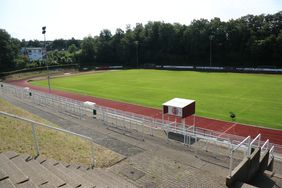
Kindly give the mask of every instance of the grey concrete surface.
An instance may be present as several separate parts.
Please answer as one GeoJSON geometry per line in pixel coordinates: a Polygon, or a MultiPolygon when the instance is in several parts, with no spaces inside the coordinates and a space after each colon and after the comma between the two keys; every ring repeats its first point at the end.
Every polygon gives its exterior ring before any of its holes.
{"type": "MultiPolygon", "coordinates": [[[[65,129],[85,135],[93,138],[95,142],[101,145],[121,154],[127,156],[127,159],[107,169],[109,171],[118,175],[140,187],[206,187],[210,188],[215,187],[226,187],[225,180],[228,173],[229,157],[218,152],[217,146],[210,146],[206,152],[200,144],[188,147],[179,142],[159,138],[148,135],[144,135],[144,141],[141,140],[142,135],[135,131],[132,135],[128,135],[121,132],[109,129],[102,121],[89,118],[80,119],[58,111],[49,107],[39,106],[27,101],[21,101],[11,97],[0,96],[10,102],[56,124],[65,129]],[[127,173],[131,173],[129,169],[135,169],[138,174],[124,175],[127,173]]],[[[276,162],[275,165],[278,165],[278,172],[281,173],[281,163],[276,162]]],[[[281,182],[277,180],[278,186],[282,187],[281,182]]],[[[218,149],[223,151],[223,148],[218,149]]]]}

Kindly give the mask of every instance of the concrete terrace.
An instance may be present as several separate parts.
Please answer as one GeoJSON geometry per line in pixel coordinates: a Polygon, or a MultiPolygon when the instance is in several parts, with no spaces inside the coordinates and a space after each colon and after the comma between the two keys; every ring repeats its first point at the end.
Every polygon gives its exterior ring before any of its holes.
{"type": "MultiPolygon", "coordinates": [[[[203,150],[202,142],[198,142],[191,147],[187,147],[178,142],[145,135],[143,140],[139,138],[143,137],[137,132],[124,132],[124,130],[116,129],[113,127],[109,128],[102,121],[88,118],[80,119],[46,106],[39,106],[24,100],[19,100],[10,96],[2,96],[6,100],[37,115],[61,126],[62,128],[88,136],[93,138],[95,142],[127,157],[126,159],[115,165],[106,169],[96,169],[102,173],[110,173],[115,175],[119,179],[121,179],[138,187],[226,187],[225,180],[228,173],[229,157],[220,153],[225,149],[211,144],[208,151],[203,150]]],[[[282,174],[282,166],[280,162],[275,162],[275,167],[276,175],[272,177],[264,176],[255,178],[252,184],[261,187],[282,187],[282,180],[280,174],[282,174]]],[[[237,159],[234,165],[239,164],[240,154],[237,159]]],[[[247,185],[238,185],[240,187],[247,185]]]]}

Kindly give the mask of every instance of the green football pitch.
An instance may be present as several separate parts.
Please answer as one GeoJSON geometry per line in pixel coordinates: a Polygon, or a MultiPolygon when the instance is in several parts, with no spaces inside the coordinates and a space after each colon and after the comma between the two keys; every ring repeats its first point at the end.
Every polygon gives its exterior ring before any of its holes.
{"type": "MultiPolygon", "coordinates": [[[[89,74],[84,74],[65,77],[57,78],[51,80],[51,87],[54,89],[80,93],[86,95],[109,99],[157,108],[161,108],[161,104],[166,101],[176,97],[196,100],[196,114],[202,116],[230,121],[230,112],[236,113],[236,121],[238,122],[282,129],[282,75],[225,73],[215,73],[182,71],[138,70],[126,70],[124,71],[111,71],[89,74]]],[[[47,80],[37,81],[31,83],[34,85],[47,87],[47,80]]]]}

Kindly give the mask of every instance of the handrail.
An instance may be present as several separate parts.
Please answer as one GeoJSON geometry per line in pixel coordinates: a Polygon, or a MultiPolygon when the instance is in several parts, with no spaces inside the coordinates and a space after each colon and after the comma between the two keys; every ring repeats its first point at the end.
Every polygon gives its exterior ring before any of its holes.
{"type": "Polygon", "coordinates": [[[250,144],[248,152],[248,155],[252,154],[251,153],[251,148],[254,142],[258,139],[259,139],[258,143],[258,147],[260,147],[261,134],[258,134],[253,140],[250,144]]]}
{"type": "Polygon", "coordinates": [[[32,132],[35,144],[35,147],[38,157],[40,154],[38,142],[35,131],[35,129],[34,125],[36,126],[40,126],[46,128],[61,132],[69,134],[83,138],[89,140],[92,146],[92,151],[91,149],[92,155],[92,167],[95,167],[96,165],[95,155],[94,146],[93,148],[94,144],[93,139],[90,137],[86,136],[76,133],[63,129],[54,127],[43,123],[38,122],[25,118],[12,114],[6,112],[0,111],[0,115],[9,116],[9,117],[24,121],[31,123],[32,123],[32,132]]]}
{"type": "Polygon", "coordinates": [[[269,161],[273,159],[274,157],[274,148],[275,146],[274,145],[270,148],[269,153],[269,161]]]}
{"type": "Polygon", "coordinates": [[[238,148],[248,140],[250,139],[250,136],[247,137],[237,145],[236,144],[235,149],[234,147],[232,151],[234,151],[238,149],[238,148]]]}
{"type": "Polygon", "coordinates": [[[125,119],[128,120],[133,121],[137,123],[142,124],[142,121],[134,120],[136,119],[126,117],[124,116],[111,113],[107,112],[106,114],[114,117],[119,118],[117,117],[121,118],[125,120],[125,119]]]}
{"type": "Polygon", "coordinates": [[[230,153],[230,157],[229,170],[229,176],[233,175],[232,174],[233,159],[233,154],[235,150],[236,150],[247,141],[249,141],[248,147],[250,147],[250,141],[251,137],[249,136],[247,137],[232,149],[230,153]]]}
{"type": "Polygon", "coordinates": [[[271,154],[274,150],[274,144],[269,151],[271,154]]]}
{"type": "Polygon", "coordinates": [[[267,144],[267,150],[269,146],[269,139],[267,139],[261,147],[261,149],[262,151],[267,144]]]}

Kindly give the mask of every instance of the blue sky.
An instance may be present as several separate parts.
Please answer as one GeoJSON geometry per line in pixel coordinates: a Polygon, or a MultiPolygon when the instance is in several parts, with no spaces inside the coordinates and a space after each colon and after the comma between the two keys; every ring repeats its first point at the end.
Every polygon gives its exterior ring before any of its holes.
{"type": "Polygon", "coordinates": [[[162,21],[172,23],[179,23],[188,25],[194,19],[219,17],[221,20],[226,21],[250,14],[258,15],[259,14],[272,14],[282,10],[282,0],[0,0],[0,28],[4,29],[14,37],[19,39],[34,40],[32,39],[44,40],[41,31],[41,26],[47,26],[47,31],[46,36],[48,41],[61,38],[68,39],[72,37],[79,39],[89,35],[98,35],[102,29],[109,29],[114,33],[117,28],[125,29],[126,25],[129,24],[134,27],[136,23],[146,23],[149,21],[162,21]]]}

